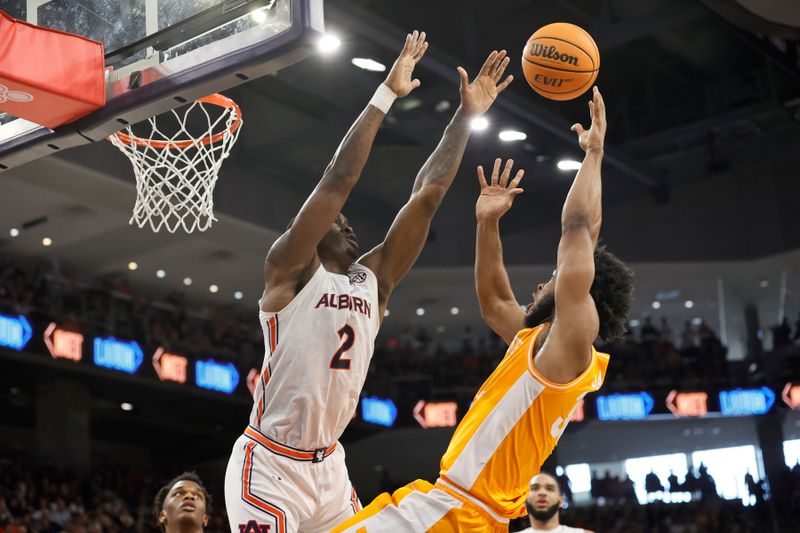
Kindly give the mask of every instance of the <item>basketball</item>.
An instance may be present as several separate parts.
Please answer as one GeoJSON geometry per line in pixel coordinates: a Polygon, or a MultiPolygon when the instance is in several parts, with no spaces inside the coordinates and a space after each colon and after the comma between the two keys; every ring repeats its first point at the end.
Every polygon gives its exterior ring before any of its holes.
{"type": "Polygon", "coordinates": [[[560,22],[546,25],[536,31],[528,40],[522,53],[522,68],[529,85],[539,94],[549,99],[562,101],[574,99],[588,90],[597,79],[600,63],[599,51],[593,38],[583,29],[573,24],[560,22]]]}

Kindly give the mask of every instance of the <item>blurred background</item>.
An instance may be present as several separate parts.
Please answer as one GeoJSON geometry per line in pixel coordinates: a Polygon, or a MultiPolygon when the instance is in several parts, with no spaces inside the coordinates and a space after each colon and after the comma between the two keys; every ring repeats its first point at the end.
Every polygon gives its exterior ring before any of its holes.
{"type": "MultiPolygon", "coordinates": [[[[518,62],[522,47],[533,30],[549,22],[570,21],[591,32],[602,52],[598,84],[607,102],[609,126],[604,171],[603,239],[637,274],[635,298],[627,338],[599,348],[613,355],[604,387],[580,407],[545,468],[558,475],[567,503],[561,523],[605,532],[800,531],[800,181],[800,6],[789,0],[571,0],[426,1],[327,0],[327,46],[305,61],[227,92],[242,108],[246,123],[216,186],[216,224],[204,234],[156,234],[127,225],[135,195],[130,163],[107,142],[78,148],[2,173],[0,186],[0,531],[152,531],[149,506],[159,485],[184,469],[198,470],[218,501],[209,531],[226,531],[221,481],[230,448],[247,423],[253,383],[265,350],[257,318],[264,254],[314,186],[347,128],[382,80],[408,30],[425,29],[432,47],[418,68],[422,88],[396,104],[383,125],[365,171],[345,210],[365,251],[379,243],[458,104],[457,64],[474,75],[491,49],[508,49],[515,81],[473,132],[459,175],[435,220],[422,258],[391,299],[358,410],[343,438],[351,476],[362,502],[416,478],[436,480],[440,455],[477,389],[503,355],[506,347],[481,321],[473,287],[475,166],[511,156],[526,172],[524,192],[501,225],[506,263],[519,302],[552,273],[560,230],[560,211],[575,171],[559,169],[582,156],[568,126],[588,119],[584,96],[570,102],[547,102],[527,87],[518,62]]],[[[24,18],[27,1],[0,0],[0,9],[24,18]]]]}

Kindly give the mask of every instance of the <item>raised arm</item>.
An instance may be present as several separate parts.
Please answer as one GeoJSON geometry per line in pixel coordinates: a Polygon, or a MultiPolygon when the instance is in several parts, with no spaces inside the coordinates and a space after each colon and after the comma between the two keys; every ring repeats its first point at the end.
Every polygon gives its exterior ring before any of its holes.
{"type": "Polygon", "coordinates": [[[384,82],[346,134],[316,187],[301,208],[292,225],[272,246],[266,258],[265,271],[266,286],[274,286],[285,281],[292,282],[301,270],[307,267],[314,257],[317,246],[337,217],[358,179],[367,160],[377,132],[393,99],[405,96],[420,85],[420,81],[412,78],[414,68],[427,50],[426,34],[415,31],[407,36],[403,49],[384,82]]]}
{"type": "Polygon", "coordinates": [[[497,97],[512,81],[512,75],[502,80],[504,72],[509,62],[505,51],[490,53],[477,78],[470,84],[466,70],[458,66],[461,103],[437,147],[418,173],[409,200],[396,216],[384,241],[360,259],[361,263],[375,271],[379,282],[379,300],[382,312],[394,288],[410,269],[418,257],[426,240],[432,219],[457,173],[471,130],[471,120],[487,111],[497,97]]]}
{"type": "Polygon", "coordinates": [[[476,235],[475,285],[482,316],[487,325],[509,345],[517,332],[524,327],[524,314],[512,291],[508,276],[503,262],[502,247],[499,232],[499,220],[510,208],[515,197],[524,190],[518,187],[525,171],[520,169],[509,184],[509,179],[513,166],[513,160],[508,160],[500,176],[501,159],[496,159],[491,177],[491,184],[487,184],[482,165],[477,168],[481,191],[476,206],[477,229],[476,235]]]}
{"type": "Polygon", "coordinates": [[[591,359],[591,345],[599,333],[599,319],[594,301],[589,292],[595,276],[594,253],[601,225],[601,167],[606,127],[605,106],[599,90],[593,87],[593,99],[589,103],[591,126],[589,130],[584,130],[580,124],[573,125],[572,130],[576,132],[581,147],[585,152],[585,157],[568,194],[562,212],[562,234],[558,249],[555,283],[555,318],[546,343],[541,350],[536,362],[537,369],[550,379],[560,382],[572,380],[587,367],[591,359]]]}

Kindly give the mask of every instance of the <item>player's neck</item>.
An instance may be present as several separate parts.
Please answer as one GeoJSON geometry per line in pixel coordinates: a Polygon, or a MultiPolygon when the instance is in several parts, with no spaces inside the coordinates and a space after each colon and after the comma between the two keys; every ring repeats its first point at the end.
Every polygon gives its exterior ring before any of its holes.
{"type": "Polygon", "coordinates": [[[166,528],[166,533],[205,533],[202,526],[199,527],[194,524],[188,524],[184,525],[180,524],[178,525],[174,525],[166,528]]]}
{"type": "Polygon", "coordinates": [[[531,527],[535,530],[542,530],[547,531],[554,530],[560,527],[559,515],[557,514],[545,522],[531,517],[531,527]]]}
{"type": "Polygon", "coordinates": [[[346,274],[353,261],[348,257],[344,258],[336,257],[328,257],[320,255],[319,257],[322,264],[326,271],[338,274],[346,274]]]}

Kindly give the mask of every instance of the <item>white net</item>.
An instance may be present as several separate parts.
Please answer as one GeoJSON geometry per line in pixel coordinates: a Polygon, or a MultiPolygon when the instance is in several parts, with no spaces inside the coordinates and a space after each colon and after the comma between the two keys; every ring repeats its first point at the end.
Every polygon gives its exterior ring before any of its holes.
{"type": "MultiPolygon", "coordinates": [[[[181,228],[188,233],[207,230],[216,219],[213,212],[213,192],[221,166],[237,139],[242,122],[241,111],[233,101],[221,95],[215,94],[194,102],[184,110],[172,110],[170,114],[149,118],[150,133],[146,136],[135,136],[130,126],[109,137],[110,141],[130,159],[135,173],[137,196],[130,224],[136,223],[141,229],[148,224],[155,233],[164,228],[172,233],[181,228]],[[204,132],[198,136],[192,135],[191,130],[204,132]]],[[[146,128],[148,123],[141,123],[146,128]]]]}

